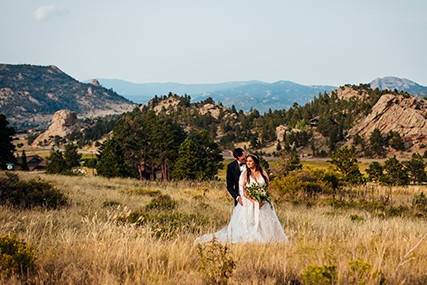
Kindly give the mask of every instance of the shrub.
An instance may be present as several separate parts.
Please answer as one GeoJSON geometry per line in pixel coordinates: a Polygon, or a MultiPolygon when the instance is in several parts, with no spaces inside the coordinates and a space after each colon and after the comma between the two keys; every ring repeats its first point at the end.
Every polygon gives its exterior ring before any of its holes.
{"type": "Polygon", "coordinates": [[[340,188],[340,178],[336,173],[332,172],[319,171],[313,172],[303,170],[301,171],[295,171],[284,177],[279,177],[272,181],[271,185],[273,193],[278,199],[287,198],[297,202],[298,199],[317,198],[318,194],[322,193],[325,194],[335,194],[340,188]]]}
{"type": "Polygon", "coordinates": [[[351,284],[367,284],[369,280],[369,276],[373,266],[366,261],[361,259],[354,259],[356,260],[352,260],[349,262],[350,274],[349,274],[351,284]]]}
{"type": "Polygon", "coordinates": [[[382,176],[383,176],[383,168],[379,162],[375,161],[371,163],[370,162],[368,169],[365,171],[367,172],[369,177],[368,179],[371,181],[375,182],[379,182],[380,181],[382,176]]]}
{"type": "Polygon", "coordinates": [[[84,164],[82,164],[86,167],[91,168],[96,168],[97,160],[97,158],[89,158],[84,160],[84,164]]]}
{"type": "Polygon", "coordinates": [[[351,221],[356,222],[361,222],[365,220],[362,216],[356,215],[350,215],[350,217],[351,221]]]}
{"type": "Polygon", "coordinates": [[[337,275],[336,266],[334,265],[325,265],[323,266],[309,265],[304,271],[302,275],[303,284],[311,285],[310,284],[316,285],[320,285],[335,284],[337,280],[337,275]]]}
{"type": "Polygon", "coordinates": [[[174,210],[177,206],[177,202],[174,200],[168,195],[161,195],[156,198],[152,199],[149,204],[145,206],[145,209],[148,210],[174,210]]]}
{"type": "Polygon", "coordinates": [[[232,274],[236,267],[236,264],[230,251],[230,249],[227,245],[223,245],[217,241],[214,240],[204,245],[198,245],[198,253],[200,261],[199,269],[204,275],[207,283],[218,284],[226,284],[228,279],[232,276],[232,274]]]}
{"type": "Polygon", "coordinates": [[[415,211],[416,211],[415,215],[420,216],[427,216],[427,199],[426,194],[425,196],[423,192],[422,193],[414,195],[413,199],[412,200],[412,205],[415,211]]]}
{"type": "Polygon", "coordinates": [[[121,206],[121,203],[117,201],[111,200],[107,200],[103,202],[102,207],[106,208],[111,207],[116,207],[121,206]]]}
{"type": "Polygon", "coordinates": [[[20,276],[24,276],[32,273],[35,269],[35,256],[32,250],[25,242],[17,240],[16,238],[5,236],[0,236],[0,276],[8,278],[13,274],[20,276]]]}
{"type": "Polygon", "coordinates": [[[23,181],[19,180],[18,175],[7,173],[5,177],[0,177],[0,204],[4,204],[19,208],[30,208],[39,206],[51,209],[54,209],[67,204],[67,198],[59,191],[50,184],[40,179],[34,179],[27,181],[23,181]]]}

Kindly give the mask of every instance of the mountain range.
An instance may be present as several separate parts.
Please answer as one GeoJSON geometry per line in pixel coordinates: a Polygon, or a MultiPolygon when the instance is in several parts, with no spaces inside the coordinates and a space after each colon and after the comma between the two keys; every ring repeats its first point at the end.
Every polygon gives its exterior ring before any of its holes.
{"type": "MultiPolygon", "coordinates": [[[[237,110],[249,111],[252,107],[262,112],[288,108],[296,102],[302,106],[320,93],[329,92],[337,88],[333,86],[302,85],[291,81],[279,81],[271,83],[259,81],[238,81],[213,84],[148,83],[138,84],[116,79],[102,79],[85,82],[80,82],[65,73],[55,66],[45,66],[0,64],[0,113],[5,114],[14,126],[25,128],[36,126],[44,126],[49,122],[54,112],[65,108],[77,113],[79,117],[92,117],[125,112],[134,108],[136,103],[146,103],[156,95],[165,95],[171,92],[181,95],[187,94],[191,96],[193,102],[200,101],[210,97],[228,107],[235,106],[237,110]]],[[[395,77],[386,77],[373,80],[370,84],[371,88],[397,90],[420,96],[427,96],[427,87],[421,85],[409,80],[395,77]]]]}
{"type": "Polygon", "coordinates": [[[19,128],[25,128],[45,125],[50,121],[52,114],[59,110],[66,109],[76,112],[82,117],[95,117],[104,115],[122,113],[130,110],[135,106],[132,102],[113,91],[100,86],[96,80],[91,83],[83,83],[78,81],[65,73],[55,66],[18,65],[0,64],[0,113],[5,114],[9,121],[15,126],[19,128]]]}
{"type": "Polygon", "coordinates": [[[410,94],[418,96],[427,96],[427,86],[423,86],[415,82],[408,79],[389,76],[388,77],[378,78],[370,82],[370,87],[373,89],[377,88],[381,90],[393,90],[395,89],[399,91],[404,91],[410,94]]]}
{"type": "Polygon", "coordinates": [[[262,112],[268,111],[268,109],[280,109],[289,108],[294,103],[304,104],[320,93],[329,92],[336,88],[332,86],[313,86],[303,85],[290,81],[279,81],[271,83],[260,81],[238,81],[213,84],[184,84],[168,82],[169,83],[144,83],[140,84],[116,79],[98,79],[103,86],[110,88],[121,94],[127,98],[137,103],[146,103],[155,95],[165,95],[170,92],[182,95],[186,94],[191,96],[193,101],[199,101],[210,97],[217,102],[220,102],[229,107],[233,105],[238,109],[246,111],[254,108],[262,112]]]}
{"type": "MultiPolygon", "coordinates": [[[[130,100],[137,103],[146,103],[155,95],[165,95],[170,92],[182,95],[186,94],[191,96],[193,101],[199,101],[210,97],[217,102],[221,102],[228,107],[234,106],[245,111],[255,108],[262,112],[272,109],[280,109],[289,108],[295,102],[302,105],[311,100],[320,93],[329,92],[337,88],[333,86],[323,85],[304,85],[289,81],[279,81],[271,83],[260,81],[235,81],[213,84],[185,84],[169,82],[165,83],[134,83],[127,81],[115,79],[99,79],[102,85],[112,89],[121,94],[130,100]]],[[[385,77],[378,78],[369,83],[372,89],[377,88],[381,90],[395,90],[404,91],[416,96],[427,96],[427,87],[410,80],[396,77],[385,77]]]]}

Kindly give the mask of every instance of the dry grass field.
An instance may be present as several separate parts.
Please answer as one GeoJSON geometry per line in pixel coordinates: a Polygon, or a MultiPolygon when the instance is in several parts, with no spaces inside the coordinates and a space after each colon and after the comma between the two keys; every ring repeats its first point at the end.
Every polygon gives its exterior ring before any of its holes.
{"type": "MultiPolygon", "coordinates": [[[[27,242],[35,251],[37,270],[30,280],[36,284],[204,284],[210,281],[205,270],[201,269],[200,251],[193,241],[200,234],[213,231],[226,224],[231,211],[231,201],[222,182],[192,183],[188,182],[172,183],[141,182],[133,179],[109,179],[97,177],[73,177],[28,173],[18,173],[23,180],[37,176],[50,182],[68,196],[71,205],[58,210],[45,210],[41,209],[21,210],[0,206],[0,235],[13,235],[27,242]],[[135,210],[148,211],[146,205],[161,194],[169,194],[178,206],[173,210],[151,210],[165,213],[167,218],[158,224],[125,223],[135,210]],[[182,216],[172,216],[172,212],[182,216]]],[[[427,284],[427,218],[381,218],[364,211],[352,209],[337,209],[327,206],[316,206],[310,207],[283,202],[275,206],[290,242],[286,244],[257,245],[253,244],[227,245],[229,252],[227,258],[235,263],[235,268],[220,268],[220,271],[232,271],[228,284],[328,284],[332,283],[343,284],[427,284]]],[[[427,192],[427,187],[413,187],[385,189],[393,192],[393,199],[404,202],[411,200],[414,193],[427,192]]],[[[19,284],[20,280],[13,277],[2,283],[19,284]]],[[[216,265],[207,263],[212,271],[216,265]]]]}

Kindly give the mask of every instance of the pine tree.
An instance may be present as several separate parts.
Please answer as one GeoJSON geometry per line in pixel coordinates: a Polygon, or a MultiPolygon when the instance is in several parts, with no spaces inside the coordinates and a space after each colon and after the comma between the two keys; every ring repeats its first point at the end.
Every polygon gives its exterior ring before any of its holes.
{"type": "Polygon", "coordinates": [[[380,181],[387,185],[401,185],[399,186],[408,185],[410,180],[409,178],[408,171],[408,170],[404,165],[397,160],[395,156],[386,160],[384,164],[384,170],[385,172],[380,181]]]}
{"type": "Polygon", "coordinates": [[[386,140],[382,135],[379,129],[375,128],[371,134],[369,139],[370,145],[370,149],[372,152],[372,153],[377,155],[381,157],[385,156],[386,151],[385,146],[386,145],[385,140],[386,140]]]}
{"type": "Polygon", "coordinates": [[[380,181],[382,176],[383,176],[383,168],[379,162],[375,161],[371,163],[366,171],[368,174],[370,182],[371,181],[375,182],[379,182],[380,181]]]}
{"type": "Polygon", "coordinates": [[[411,160],[405,162],[404,165],[408,171],[408,174],[411,182],[415,184],[420,184],[424,182],[427,182],[427,177],[425,169],[426,165],[421,155],[417,153],[413,153],[412,156],[411,160]]]}
{"type": "Polygon", "coordinates": [[[68,168],[65,160],[62,153],[58,150],[51,152],[50,156],[48,158],[47,173],[56,174],[67,174],[68,168]]]}
{"type": "Polygon", "coordinates": [[[177,161],[176,161],[172,175],[176,179],[203,180],[214,179],[218,171],[218,169],[222,167],[222,157],[220,149],[214,141],[209,137],[207,131],[195,132],[189,134],[179,148],[177,161]]]}
{"type": "Polygon", "coordinates": [[[350,148],[346,146],[341,148],[334,152],[331,158],[331,163],[335,165],[339,171],[343,174],[344,180],[352,184],[360,184],[364,182],[363,176],[362,175],[357,164],[357,160],[355,155],[355,151],[353,147],[350,148]]]}
{"type": "Polygon", "coordinates": [[[132,168],[126,163],[124,155],[124,151],[121,144],[113,138],[108,140],[102,144],[99,150],[99,154],[97,156],[98,160],[96,166],[97,174],[102,176],[109,177],[129,177],[133,176],[131,172],[132,168]]]}
{"type": "Polygon", "coordinates": [[[65,150],[63,156],[67,166],[67,169],[70,170],[74,167],[80,166],[81,153],[80,155],[78,152],[78,146],[72,143],[69,143],[65,145],[65,150]]]}
{"type": "Polygon", "coordinates": [[[25,150],[22,151],[21,160],[21,169],[25,171],[29,170],[28,163],[27,164],[27,159],[25,150]]]}
{"type": "Polygon", "coordinates": [[[0,114],[0,169],[6,169],[6,164],[9,163],[16,163],[16,159],[14,155],[15,147],[13,143],[12,142],[13,138],[12,137],[15,133],[15,132],[14,128],[8,126],[9,122],[5,119],[7,118],[2,114],[0,114]]]}
{"type": "Polygon", "coordinates": [[[282,150],[281,143],[279,140],[277,140],[276,145],[276,151],[279,152],[282,150]]]}
{"type": "Polygon", "coordinates": [[[401,151],[405,150],[405,146],[403,141],[399,133],[394,131],[390,131],[387,136],[388,144],[393,148],[396,150],[401,151]]]}

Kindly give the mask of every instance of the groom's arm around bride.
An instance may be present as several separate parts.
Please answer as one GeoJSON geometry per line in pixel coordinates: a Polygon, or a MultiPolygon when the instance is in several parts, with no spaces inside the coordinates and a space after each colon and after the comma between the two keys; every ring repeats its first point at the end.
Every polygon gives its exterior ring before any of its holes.
{"type": "Polygon", "coordinates": [[[239,193],[239,178],[241,173],[245,168],[245,155],[244,150],[240,148],[236,148],[233,152],[233,157],[234,155],[235,160],[227,165],[226,181],[227,185],[227,189],[230,194],[233,198],[235,207],[239,202],[242,206],[242,199],[239,193]]]}

